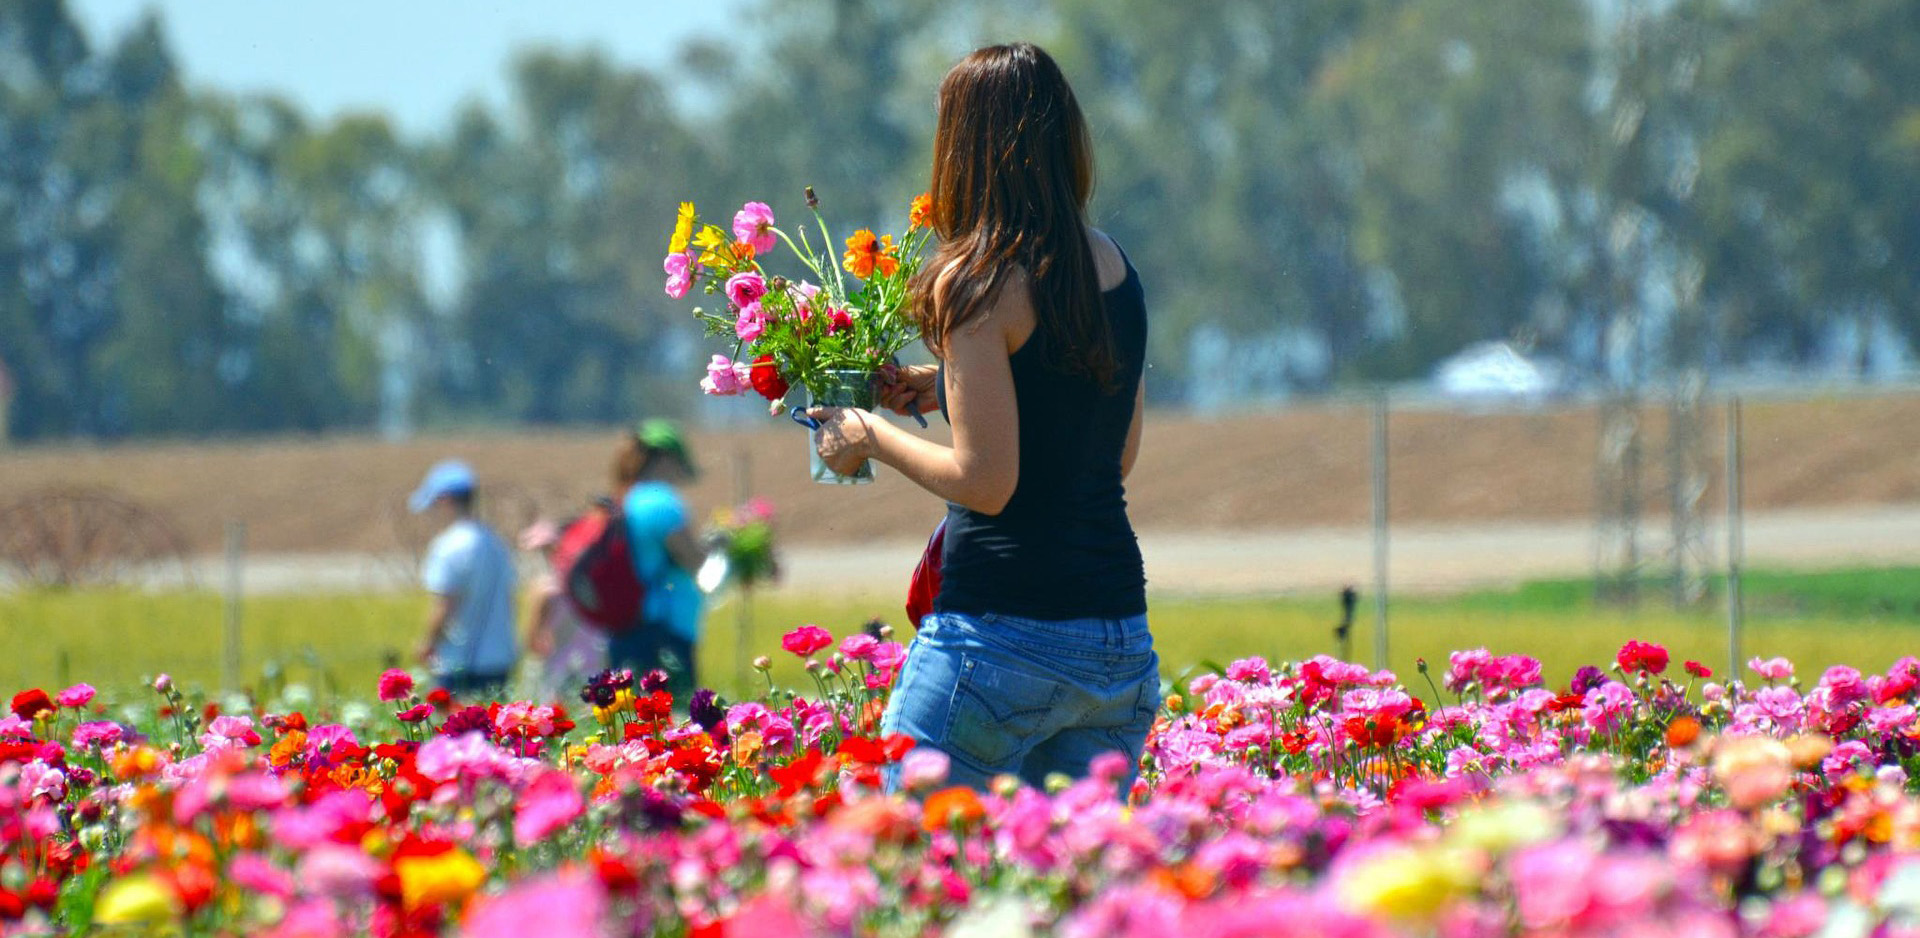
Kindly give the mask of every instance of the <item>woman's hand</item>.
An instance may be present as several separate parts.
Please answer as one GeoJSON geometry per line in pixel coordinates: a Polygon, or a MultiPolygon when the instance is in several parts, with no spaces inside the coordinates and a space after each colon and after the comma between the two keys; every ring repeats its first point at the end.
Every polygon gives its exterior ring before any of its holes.
{"type": "Polygon", "coordinates": [[[936,385],[938,378],[938,367],[931,365],[916,365],[902,366],[886,365],[879,369],[877,399],[881,405],[904,416],[914,416],[938,409],[936,385]]]}
{"type": "Polygon", "coordinates": [[[823,462],[834,472],[841,475],[851,475],[862,462],[873,457],[875,450],[874,428],[877,418],[868,411],[856,408],[814,406],[806,414],[821,423],[815,434],[816,448],[823,462]]]}

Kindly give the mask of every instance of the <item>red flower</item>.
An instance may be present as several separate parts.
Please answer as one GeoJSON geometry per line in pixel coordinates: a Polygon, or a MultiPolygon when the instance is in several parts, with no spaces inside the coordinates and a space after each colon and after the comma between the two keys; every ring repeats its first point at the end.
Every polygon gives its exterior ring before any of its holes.
{"type": "Polygon", "coordinates": [[[1699,662],[1691,660],[1684,661],[1684,668],[1688,674],[1701,679],[1709,678],[1713,675],[1711,669],[1699,662]]]}
{"type": "Polygon", "coordinates": [[[750,370],[750,381],[754,390],[770,401],[782,399],[789,391],[790,385],[780,374],[771,355],[760,355],[753,360],[750,370]]]}
{"type": "Polygon", "coordinates": [[[41,713],[52,713],[56,708],[49,695],[42,689],[34,688],[15,694],[11,700],[11,710],[23,720],[32,721],[41,713]]]}
{"type": "Polygon", "coordinates": [[[1665,648],[1656,644],[1637,641],[1628,641],[1617,654],[1616,661],[1623,671],[1630,673],[1640,671],[1655,675],[1662,673],[1669,664],[1669,654],[1665,648]]]}

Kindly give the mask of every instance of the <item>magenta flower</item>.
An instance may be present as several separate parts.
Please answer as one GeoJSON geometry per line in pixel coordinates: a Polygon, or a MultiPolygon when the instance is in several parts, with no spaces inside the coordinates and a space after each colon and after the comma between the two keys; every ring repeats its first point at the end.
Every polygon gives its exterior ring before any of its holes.
{"type": "Polygon", "coordinates": [[[539,775],[518,795],[513,824],[515,842],[524,847],[546,838],[584,813],[585,801],[572,775],[564,771],[550,770],[539,775]]]}
{"type": "Polygon", "coordinates": [[[400,700],[408,696],[414,688],[414,678],[407,672],[400,669],[389,669],[380,676],[378,683],[378,697],[381,702],[392,702],[400,700]]]}
{"type": "Polygon", "coordinates": [[[1624,672],[1631,673],[1638,671],[1654,675],[1662,673],[1669,664],[1669,654],[1665,648],[1656,644],[1638,641],[1628,641],[1617,654],[1616,662],[1624,672]]]}
{"type": "Polygon", "coordinates": [[[751,343],[761,336],[766,325],[766,319],[761,303],[757,300],[744,306],[740,309],[735,325],[736,336],[743,342],[751,343]]]}
{"type": "Polygon", "coordinates": [[[692,252],[682,252],[667,255],[663,262],[663,268],[667,276],[664,293],[673,299],[682,299],[687,295],[701,270],[692,252]]]}
{"type": "Polygon", "coordinates": [[[1767,680],[1776,681],[1782,681],[1791,680],[1794,674],[1794,668],[1791,662],[1783,657],[1776,657],[1764,660],[1756,656],[1748,661],[1748,667],[1767,680]]]}
{"type": "Polygon", "coordinates": [[[714,354],[707,368],[707,377],[702,380],[700,386],[706,394],[718,396],[730,396],[739,394],[751,388],[750,375],[751,368],[750,363],[736,363],[722,355],[714,354]]]}
{"type": "Polygon", "coordinates": [[[124,731],[119,724],[109,721],[83,723],[75,728],[72,738],[73,746],[80,749],[111,746],[123,739],[124,731]]]}
{"type": "Polygon", "coordinates": [[[776,247],[776,237],[772,229],[775,221],[771,208],[763,202],[746,202],[734,216],[732,228],[736,240],[751,245],[756,255],[764,255],[776,247]]]}
{"type": "Polygon", "coordinates": [[[782,637],[782,648],[802,658],[808,657],[832,645],[832,636],[828,631],[816,625],[799,626],[782,637]]]}
{"type": "Polygon", "coordinates": [[[395,718],[404,723],[418,723],[428,718],[433,712],[432,704],[422,703],[397,713],[395,718]]]}
{"type": "Polygon", "coordinates": [[[846,308],[833,308],[830,313],[827,333],[832,334],[852,327],[852,315],[846,308]]]}
{"type": "Polygon", "coordinates": [[[766,282],[758,272],[744,271],[730,276],[725,285],[725,293],[735,307],[744,308],[761,300],[767,292],[766,282]]]}
{"type": "Polygon", "coordinates": [[[849,659],[860,661],[867,661],[879,645],[881,640],[863,632],[850,635],[841,641],[839,651],[849,659]]]}
{"type": "Polygon", "coordinates": [[[70,709],[79,709],[91,702],[95,696],[96,692],[92,686],[81,682],[60,692],[55,698],[56,702],[60,707],[70,709]]]}

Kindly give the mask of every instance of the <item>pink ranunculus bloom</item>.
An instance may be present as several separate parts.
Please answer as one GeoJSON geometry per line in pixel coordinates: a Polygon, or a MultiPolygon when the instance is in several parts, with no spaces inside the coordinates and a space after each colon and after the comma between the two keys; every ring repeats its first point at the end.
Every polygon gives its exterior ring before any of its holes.
{"type": "Polygon", "coordinates": [[[772,210],[767,204],[760,202],[748,202],[734,215],[732,229],[736,240],[750,244],[756,255],[764,255],[776,247],[776,236],[772,230],[775,220],[772,210]]]}
{"type": "Polygon", "coordinates": [[[56,703],[62,708],[77,709],[84,707],[94,699],[96,692],[92,686],[84,683],[80,683],[62,690],[55,698],[56,703]]]}
{"type": "Polygon", "coordinates": [[[839,650],[847,658],[859,661],[867,661],[880,643],[880,640],[861,631],[848,636],[842,640],[839,650]]]}
{"type": "Polygon", "coordinates": [[[796,628],[782,637],[782,648],[802,658],[808,657],[832,645],[832,636],[828,631],[816,625],[807,624],[796,628]]]}
{"type": "Polygon", "coordinates": [[[272,928],[261,933],[261,938],[341,938],[347,934],[347,928],[335,904],[323,899],[308,899],[292,906],[272,928]]]}
{"type": "Polygon", "coordinates": [[[725,293],[735,307],[743,308],[759,301],[765,296],[767,289],[765,280],[761,274],[751,271],[744,271],[731,276],[725,283],[725,293]]]}
{"type": "Polygon", "coordinates": [[[761,303],[755,301],[742,307],[736,319],[735,330],[737,337],[743,342],[751,343],[756,340],[763,334],[766,324],[766,318],[761,303]]]}
{"type": "Polygon", "coordinates": [[[259,853],[241,853],[231,859],[226,869],[226,876],[242,889],[255,894],[269,896],[283,901],[292,897],[294,893],[294,883],[292,875],[259,853]]]}
{"type": "Polygon", "coordinates": [[[1449,666],[1446,684],[1447,690],[1458,693],[1469,684],[1480,680],[1481,671],[1492,661],[1492,654],[1484,647],[1468,650],[1453,651],[1449,655],[1449,666]]]}
{"type": "Polygon", "coordinates": [[[32,723],[12,713],[6,713],[0,716],[0,738],[29,739],[34,738],[34,731],[32,723]]]}
{"type": "Polygon", "coordinates": [[[917,747],[908,751],[901,759],[901,786],[908,790],[931,788],[939,785],[947,779],[950,769],[950,757],[942,751],[926,747],[917,747]]]}
{"type": "Polygon", "coordinates": [[[870,664],[877,668],[890,671],[896,670],[903,665],[906,657],[906,647],[898,642],[882,641],[870,652],[867,659],[870,664]]]}
{"type": "Polygon", "coordinates": [[[1271,679],[1271,670],[1267,660],[1258,656],[1235,660],[1227,666],[1224,673],[1228,679],[1247,683],[1263,683],[1271,679]]]}
{"type": "Polygon", "coordinates": [[[552,769],[539,775],[518,794],[513,825],[515,842],[523,847],[541,841],[579,817],[585,811],[585,801],[571,773],[552,769]]]}
{"type": "Polygon", "coordinates": [[[803,323],[810,319],[814,300],[820,292],[821,288],[807,281],[800,281],[792,286],[791,291],[794,298],[794,309],[796,317],[803,323]]]}
{"type": "Polygon", "coordinates": [[[1767,680],[1782,681],[1789,680],[1793,677],[1794,669],[1792,663],[1783,657],[1776,657],[1764,660],[1756,656],[1748,661],[1748,667],[1767,680]]]}
{"type": "Polygon", "coordinates": [[[751,389],[750,376],[750,363],[737,363],[720,354],[714,354],[707,368],[707,377],[702,380],[700,386],[706,394],[718,396],[733,396],[751,389]]]}
{"type": "Polygon", "coordinates": [[[827,333],[833,334],[852,327],[853,320],[851,312],[847,308],[835,307],[830,312],[827,333]]]}
{"type": "Polygon", "coordinates": [[[124,731],[119,724],[109,721],[83,723],[75,728],[72,739],[74,747],[80,749],[111,746],[123,739],[124,731]]]}
{"type": "Polygon", "coordinates": [[[378,683],[378,697],[381,702],[394,702],[406,697],[414,690],[414,678],[407,672],[400,669],[389,669],[380,676],[378,683]]]}
{"type": "Polygon", "coordinates": [[[207,732],[202,735],[202,744],[211,748],[217,746],[234,746],[245,747],[259,745],[262,740],[250,717],[234,715],[221,715],[210,722],[207,732]]]}
{"type": "Polygon", "coordinates": [[[1828,911],[1826,901],[1818,893],[1808,890],[1775,901],[1768,909],[1768,918],[1759,933],[1763,938],[1808,938],[1820,932],[1826,923],[1828,911]]]}
{"type": "Polygon", "coordinates": [[[688,294],[702,268],[696,263],[695,256],[692,252],[682,252],[667,255],[663,262],[663,269],[666,274],[665,293],[672,299],[682,299],[688,294]]]}
{"type": "Polygon", "coordinates": [[[433,714],[433,706],[428,703],[422,703],[397,713],[395,718],[404,723],[419,723],[433,714]]]}

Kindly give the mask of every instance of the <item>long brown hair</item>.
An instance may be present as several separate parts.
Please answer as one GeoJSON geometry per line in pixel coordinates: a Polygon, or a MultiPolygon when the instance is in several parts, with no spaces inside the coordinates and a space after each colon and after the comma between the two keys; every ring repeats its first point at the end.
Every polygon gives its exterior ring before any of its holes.
{"type": "Polygon", "coordinates": [[[1025,268],[1040,330],[1045,329],[1054,363],[1071,373],[1088,375],[1109,391],[1118,368],[1112,334],[1103,309],[1094,258],[1087,240],[1085,209],[1094,184],[1091,139],[1080,108],[1061,70],[1047,52],[1027,42],[979,48],[951,69],[940,85],[931,182],[934,230],[941,241],[933,257],[911,281],[913,313],[932,350],[940,355],[953,331],[980,316],[1007,282],[1015,264],[1025,268]]]}

